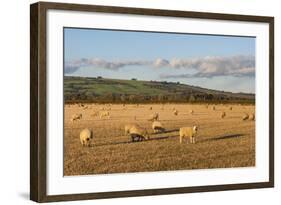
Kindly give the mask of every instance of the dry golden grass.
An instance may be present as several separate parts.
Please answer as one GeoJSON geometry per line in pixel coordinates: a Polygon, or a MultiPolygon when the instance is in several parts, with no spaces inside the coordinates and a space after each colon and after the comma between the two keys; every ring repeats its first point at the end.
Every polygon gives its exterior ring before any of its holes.
{"type": "Polygon", "coordinates": [[[64,175],[75,175],[98,174],[154,171],[177,170],[241,167],[255,166],[255,121],[242,121],[243,113],[255,113],[255,106],[249,105],[216,105],[216,109],[212,111],[212,106],[185,104],[153,104],[125,105],[125,107],[121,104],[103,105],[99,104],[88,104],[87,110],[75,104],[65,106],[64,153],[64,175]],[[147,128],[151,134],[150,140],[132,143],[130,137],[124,135],[124,125],[128,123],[136,123],[143,127],[147,128]],[[198,132],[196,140],[196,144],[179,143],[179,137],[178,128],[185,126],[192,126],[194,125],[198,126],[198,132]],[[166,129],[165,133],[152,134],[151,122],[147,120],[151,114],[156,112],[159,113],[159,119],[166,129]],[[89,147],[84,147],[80,144],[79,133],[83,128],[92,128],[94,135],[93,144],[89,147]],[[107,117],[101,118],[96,113],[102,109],[109,110],[110,118],[107,117]],[[75,114],[83,114],[82,119],[71,123],[71,117],[75,114]],[[178,116],[174,115],[173,108],[178,109],[178,116]],[[224,119],[220,118],[223,111],[227,114],[224,119]],[[194,113],[190,114],[191,109],[194,113]]]}

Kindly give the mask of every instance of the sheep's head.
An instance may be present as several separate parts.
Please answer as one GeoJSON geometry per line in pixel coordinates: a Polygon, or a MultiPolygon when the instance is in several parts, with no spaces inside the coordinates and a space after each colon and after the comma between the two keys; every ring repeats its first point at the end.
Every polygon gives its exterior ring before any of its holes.
{"type": "Polygon", "coordinates": [[[198,130],[198,127],[196,126],[195,127],[194,125],[193,130],[195,134],[198,130]]]}

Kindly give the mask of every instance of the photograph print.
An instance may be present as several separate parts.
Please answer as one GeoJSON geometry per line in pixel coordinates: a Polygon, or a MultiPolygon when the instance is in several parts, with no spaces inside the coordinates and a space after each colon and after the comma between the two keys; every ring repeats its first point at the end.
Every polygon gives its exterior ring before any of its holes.
{"type": "Polygon", "coordinates": [[[177,33],[119,30],[93,29],[64,27],[64,46],[64,141],[63,166],[64,176],[167,171],[250,167],[254,167],[256,162],[255,137],[255,44],[256,38],[251,36],[237,36],[177,33]]]}

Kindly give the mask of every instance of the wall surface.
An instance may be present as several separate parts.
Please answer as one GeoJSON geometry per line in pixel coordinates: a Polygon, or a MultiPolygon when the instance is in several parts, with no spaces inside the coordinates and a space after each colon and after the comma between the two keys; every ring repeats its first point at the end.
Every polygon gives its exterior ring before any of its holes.
{"type": "MultiPolygon", "coordinates": [[[[36,1],[16,0],[2,1],[0,9],[1,20],[0,45],[1,66],[0,71],[1,96],[0,107],[2,116],[0,125],[1,129],[0,158],[1,165],[0,172],[0,187],[1,193],[0,204],[29,204],[34,203],[28,200],[29,196],[29,4],[36,1]]],[[[145,204],[149,203],[158,204],[225,204],[229,205],[236,204],[277,204],[277,200],[280,200],[281,188],[280,170],[281,166],[280,160],[281,152],[279,148],[281,142],[280,138],[281,130],[279,125],[281,113],[280,108],[281,99],[279,90],[280,86],[280,58],[281,15],[279,1],[275,0],[235,0],[231,1],[227,0],[174,0],[170,1],[158,0],[144,0],[140,1],[134,0],[129,1],[115,0],[89,0],[73,1],[59,0],[62,2],[71,2],[93,4],[122,6],[155,8],[168,9],[213,12],[259,15],[267,15],[275,17],[275,95],[275,123],[276,127],[275,134],[276,178],[276,187],[272,189],[246,190],[176,195],[119,199],[99,200],[94,202],[95,204],[145,204]]],[[[82,202],[68,202],[71,204],[92,204],[93,201],[84,201],[82,202]]]]}

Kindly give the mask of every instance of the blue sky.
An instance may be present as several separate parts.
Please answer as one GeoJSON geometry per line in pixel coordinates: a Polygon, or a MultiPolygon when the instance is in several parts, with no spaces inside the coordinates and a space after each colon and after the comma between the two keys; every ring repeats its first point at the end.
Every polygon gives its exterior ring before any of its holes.
{"type": "Polygon", "coordinates": [[[101,76],[108,78],[128,79],[135,78],[142,80],[151,80],[179,82],[214,89],[237,92],[255,92],[255,38],[251,37],[218,36],[210,35],[199,35],[147,32],[119,31],[90,29],[64,28],[64,41],[65,75],[94,77],[101,76]]]}

